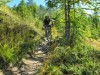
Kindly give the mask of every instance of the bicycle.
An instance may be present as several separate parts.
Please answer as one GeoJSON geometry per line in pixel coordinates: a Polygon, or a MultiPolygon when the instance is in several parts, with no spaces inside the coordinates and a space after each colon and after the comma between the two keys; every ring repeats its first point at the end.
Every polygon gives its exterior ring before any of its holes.
{"type": "Polygon", "coordinates": [[[45,27],[45,33],[47,41],[50,42],[52,40],[51,29],[51,25],[47,25],[49,26],[45,27]]]}
{"type": "Polygon", "coordinates": [[[43,26],[43,30],[45,30],[45,36],[47,41],[50,42],[51,42],[52,38],[51,29],[54,24],[54,21],[51,21],[53,22],[49,25],[45,25],[43,26]]]}

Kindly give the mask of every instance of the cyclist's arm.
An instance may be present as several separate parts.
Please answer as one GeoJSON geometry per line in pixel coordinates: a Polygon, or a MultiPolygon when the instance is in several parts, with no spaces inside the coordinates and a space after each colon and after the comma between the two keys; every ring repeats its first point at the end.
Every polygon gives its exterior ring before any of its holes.
{"type": "Polygon", "coordinates": [[[51,25],[54,26],[54,21],[56,20],[52,19],[51,21],[51,25]]]}

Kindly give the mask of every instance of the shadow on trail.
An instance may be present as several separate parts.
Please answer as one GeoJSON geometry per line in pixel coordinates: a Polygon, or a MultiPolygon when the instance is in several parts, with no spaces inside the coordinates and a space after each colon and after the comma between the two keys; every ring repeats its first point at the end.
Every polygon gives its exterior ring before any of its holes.
{"type": "Polygon", "coordinates": [[[50,48],[51,44],[50,46],[51,42],[44,42],[38,46],[38,50],[34,52],[32,53],[34,54],[28,53],[29,56],[28,59],[37,61],[42,62],[45,60],[46,56],[49,52],[50,48]]]}
{"type": "Polygon", "coordinates": [[[7,75],[14,75],[14,73],[12,71],[8,70],[2,72],[4,73],[2,74],[7,75]]]}

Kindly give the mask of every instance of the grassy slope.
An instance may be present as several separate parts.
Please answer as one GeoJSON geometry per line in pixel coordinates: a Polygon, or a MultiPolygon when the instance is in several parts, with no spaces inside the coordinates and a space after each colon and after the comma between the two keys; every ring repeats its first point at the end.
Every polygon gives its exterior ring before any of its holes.
{"type": "Polygon", "coordinates": [[[1,35],[0,36],[0,53],[1,51],[5,51],[2,53],[6,52],[4,53],[6,54],[0,54],[0,58],[5,58],[5,60],[8,64],[11,60],[11,62],[17,60],[16,56],[17,58],[18,56],[22,57],[22,56],[19,55],[24,55],[23,52],[24,54],[26,50],[26,53],[29,49],[31,50],[35,50],[35,45],[36,47],[38,43],[39,44],[41,36],[42,36],[42,34],[41,30],[40,30],[35,27],[35,23],[34,19],[32,22],[27,22],[29,21],[22,20],[22,18],[9,8],[6,6],[0,6],[0,30],[1,35]],[[7,50],[5,48],[6,46],[8,50],[7,50]],[[8,54],[7,51],[8,51],[10,53],[8,54]],[[2,45],[3,50],[1,48],[2,45]],[[13,51],[13,52],[11,51],[12,49],[13,51]],[[9,55],[10,54],[12,55],[9,56],[9,55]],[[14,58],[14,60],[11,59],[14,58]],[[8,60],[9,57],[9,62],[8,60]],[[14,57],[15,56],[15,59],[14,57]]]}
{"type": "Polygon", "coordinates": [[[41,35],[40,31],[41,33],[41,30],[37,29],[35,26],[35,21],[33,21],[29,22],[28,20],[24,21],[23,22],[22,18],[13,11],[6,6],[0,6],[0,13],[5,14],[6,15],[4,21],[8,22],[7,21],[7,20],[13,25],[17,23],[19,23],[17,25],[20,23],[24,23],[28,25],[29,26],[35,30],[33,31],[35,31],[39,34],[41,35]]]}

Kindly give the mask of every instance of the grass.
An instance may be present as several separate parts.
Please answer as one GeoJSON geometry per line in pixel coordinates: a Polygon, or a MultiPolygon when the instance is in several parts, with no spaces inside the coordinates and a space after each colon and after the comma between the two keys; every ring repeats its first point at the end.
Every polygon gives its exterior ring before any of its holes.
{"type": "Polygon", "coordinates": [[[100,50],[100,39],[97,40],[93,39],[90,38],[89,40],[89,38],[87,39],[86,40],[87,45],[88,45],[92,47],[97,50],[100,50]]]}
{"type": "Polygon", "coordinates": [[[20,16],[16,14],[13,10],[10,9],[6,6],[0,6],[0,17],[1,21],[0,26],[0,34],[1,32],[0,39],[0,59],[2,59],[2,61],[0,61],[0,68],[3,68],[5,64],[1,64],[3,63],[7,63],[8,65],[13,64],[18,64],[26,54],[28,52],[30,52],[36,50],[36,46],[40,43],[40,39],[42,35],[43,37],[42,31],[36,28],[35,23],[35,21],[34,20],[30,22],[23,20],[22,20],[20,16]]]}
{"type": "Polygon", "coordinates": [[[95,39],[89,40],[91,39],[86,39],[86,41],[81,42],[79,41],[75,44],[73,48],[66,46],[59,45],[62,43],[60,41],[59,44],[56,48],[53,49],[52,47],[52,51],[51,49],[49,55],[48,53],[48,58],[44,63],[43,67],[40,69],[40,73],[38,74],[43,75],[94,75],[92,74],[97,75],[99,75],[100,72],[99,71],[100,66],[99,68],[100,61],[99,63],[100,57],[99,59],[100,55],[99,53],[100,47],[99,48],[100,41],[98,40],[93,40],[95,39]],[[93,50],[95,49],[95,51],[93,50]],[[90,47],[91,46],[93,47],[90,47]],[[94,49],[93,48],[94,46],[94,49]]]}

